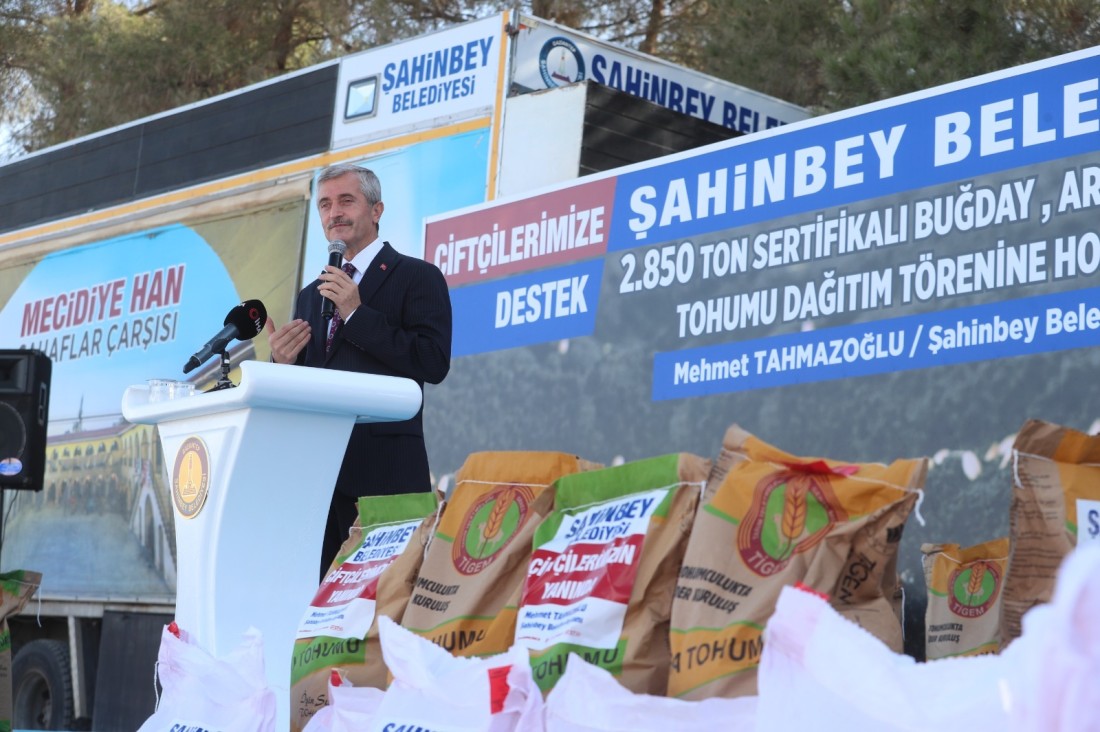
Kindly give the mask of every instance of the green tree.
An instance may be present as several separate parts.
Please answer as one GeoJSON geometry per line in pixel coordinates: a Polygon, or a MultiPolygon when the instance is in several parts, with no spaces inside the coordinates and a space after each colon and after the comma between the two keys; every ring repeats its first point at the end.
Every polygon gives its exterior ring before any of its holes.
{"type": "Polygon", "coordinates": [[[2,121],[14,126],[13,138],[26,150],[36,149],[231,90],[315,63],[345,50],[331,30],[351,25],[346,5],[314,0],[167,0],[133,9],[122,3],[87,0],[69,5],[29,0],[0,0],[8,5],[21,4],[21,22],[7,22],[8,14],[0,15],[0,38],[6,39],[0,90],[21,102],[4,108],[2,121]]]}
{"type": "MultiPolygon", "coordinates": [[[[148,0],[0,0],[0,132],[7,132],[20,152],[35,150],[344,55],[477,18],[513,6],[503,0],[148,0]]],[[[820,112],[839,110],[1100,43],[1100,0],[609,0],[598,4],[575,0],[524,0],[523,11],[685,65],[820,112]]]]}
{"type": "Polygon", "coordinates": [[[697,28],[697,50],[695,59],[681,58],[684,63],[694,61],[693,66],[706,73],[802,106],[819,109],[827,91],[820,57],[822,45],[836,30],[842,3],[832,0],[717,0],[697,28]]]}
{"type": "Polygon", "coordinates": [[[705,23],[697,28],[701,50],[696,68],[819,112],[837,111],[1095,45],[1100,39],[1100,2],[1089,0],[728,0],[711,4],[705,23]]]}
{"type": "Polygon", "coordinates": [[[819,102],[827,109],[840,109],[920,90],[1019,64],[1047,54],[1030,48],[1014,19],[1012,3],[998,0],[855,0],[846,11],[837,13],[836,35],[819,46],[826,96],[819,102]]]}

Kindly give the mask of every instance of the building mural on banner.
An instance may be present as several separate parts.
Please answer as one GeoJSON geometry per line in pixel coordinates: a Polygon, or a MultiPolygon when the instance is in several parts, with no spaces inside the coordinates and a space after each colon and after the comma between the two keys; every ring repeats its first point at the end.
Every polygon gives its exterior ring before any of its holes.
{"type": "Polygon", "coordinates": [[[668,62],[630,49],[612,46],[591,36],[541,19],[520,15],[517,24],[512,80],[519,87],[531,90],[555,88],[588,79],[647,100],[676,112],[717,124],[747,134],[810,118],[807,110],[770,96],[668,62]]]}
{"type": "MultiPolygon", "coordinates": [[[[284,268],[255,266],[258,252],[248,252],[238,216],[192,224],[174,223],[91,240],[78,246],[53,252],[22,267],[4,267],[3,282],[15,281],[15,287],[0,289],[0,332],[6,333],[5,348],[38,348],[52,360],[52,380],[46,470],[42,492],[14,492],[6,497],[4,560],[8,567],[34,567],[43,573],[42,593],[52,596],[173,601],[176,558],[171,503],[159,440],[153,427],[127,424],[120,414],[121,393],[129,386],[154,378],[182,379],[182,365],[217,330],[228,308],[253,293],[291,297],[286,283],[295,266],[303,204],[249,211],[247,238],[260,237],[267,243],[264,255],[287,263],[284,268]]],[[[251,343],[239,344],[235,359],[258,356],[251,343]]],[[[200,385],[210,377],[210,366],[194,375],[200,385]]]]}
{"type": "Polygon", "coordinates": [[[927,523],[909,522],[900,552],[911,602],[924,603],[918,545],[923,541],[977,543],[1008,534],[1010,448],[1016,431],[1030,417],[1089,431],[1100,427],[1100,410],[1087,396],[1100,356],[1100,242],[1095,213],[1100,201],[1100,52],[1093,50],[978,78],[578,181],[539,193],[432,218],[425,223],[426,257],[443,269],[452,287],[457,362],[446,382],[428,397],[429,447],[436,470],[455,470],[469,451],[488,448],[562,450],[608,464],[684,450],[716,458],[725,428],[733,422],[791,453],[867,462],[928,455],[933,463],[920,512],[927,523]]]}

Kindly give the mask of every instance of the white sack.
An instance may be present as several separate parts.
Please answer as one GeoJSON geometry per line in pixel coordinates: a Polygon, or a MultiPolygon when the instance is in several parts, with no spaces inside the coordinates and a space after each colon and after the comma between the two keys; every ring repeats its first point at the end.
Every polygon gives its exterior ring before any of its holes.
{"type": "Polygon", "coordinates": [[[570,654],[564,674],[548,695],[545,704],[546,732],[694,732],[712,732],[717,729],[726,732],[751,732],[754,728],[757,697],[692,701],[634,693],[624,687],[606,670],[589,663],[576,654],[570,654]]]}
{"type": "Polygon", "coordinates": [[[1060,569],[1053,603],[1031,609],[1023,618],[1023,634],[1000,655],[951,658],[919,663],[908,656],[893,653],[877,639],[837,614],[823,599],[788,586],[782,590],[777,607],[767,626],[759,676],[758,730],[812,729],[816,732],[963,731],[994,729],[1021,732],[1100,732],[1100,563],[1100,547],[1075,550],[1060,569]]]}
{"type": "Polygon", "coordinates": [[[514,646],[505,653],[485,658],[461,658],[402,627],[384,615],[378,618],[383,657],[393,679],[382,699],[370,730],[381,732],[385,730],[426,728],[436,732],[542,732],[542,696],[532,677],[528,653],[525,648],[514,646]]]}
{"type": "Polygon", "coordinates": [[[266,681],[261,633],[253,627],[246,632],[240,645],[223,658],[216,658],[192,642],[184,631],[177,630],[174,622],[163,629],[156,670],[163,690],[156,711],[140,728],[138,732],[159,732],[176,729],[231,730],[235,732],[275,732],[276,698],[266,681]]]}
{"type": "Polygon", "coordinates": [[[1100,542],[1080,545],[1063,561],[1051,604],[1034,607],[1022,617],[1022,635],[1003,651],[1001,657],[1010,674],[1006,705],[1009,709],[1012,732],[1100,732],[1100,542]]]}
{"type": "Polygon", "coordinates": [[[384,694],[383,690],[372,687],[355,687],[338,675],[338,671],[333,671],[328,686],[328,702],[312,716],[303,729],[303,732],[359,732],[371,727],[384,694]]]}

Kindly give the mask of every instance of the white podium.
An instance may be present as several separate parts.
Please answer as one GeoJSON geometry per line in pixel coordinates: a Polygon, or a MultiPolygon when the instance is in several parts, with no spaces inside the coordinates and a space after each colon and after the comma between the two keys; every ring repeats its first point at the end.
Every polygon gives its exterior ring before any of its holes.
{"type": "Polygon", "coordinates": [[[355,423],[410,419],[420,408],[423,394],[413,380],[253,361],[242,362],[240,384],[235,388],[164,401],[150,401],[147,386],[128,387],[122,399],[122,414],[130,423],[158,425],[174,506],[177,554],[176,621],[207,651],[220,658],[237,646],[250,625],[263,633],[266,676],[278,699],[278,730],[289,729],[289,695],[292,649],[298,622],[317,589],[321,542],[331,496],[351,430],[355,423]]]}

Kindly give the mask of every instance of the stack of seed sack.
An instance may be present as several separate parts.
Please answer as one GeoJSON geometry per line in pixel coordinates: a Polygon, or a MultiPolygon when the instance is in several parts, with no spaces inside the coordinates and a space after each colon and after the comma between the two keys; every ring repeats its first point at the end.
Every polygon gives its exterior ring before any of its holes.
{"type": "Polygon", "coordinates": [[[1028,610],[1052,600],[1057,570],[1082,537],[1100,536],[1100,437],[1039,420],[1028,420],[1017,433],[1011,453],[1012,497],[1009,512],[1009,534],[965,548],[953,543],[926,543],[922,548],[928,597],[925,646],[927,660],[998,653],[1021,634],[1021,619],[1028,610]]]}
{"type": "MultiPolygon", "coordinates": [[[[484,452],[471,454],[456,475],[455,488],[446,504],[388,497],[386,511],[365,502],[360,522],[303,620],[295,653],[293,698],[300,725],[324,702],[332,669],[359,686],[385,688],[392,680],[377,649],[377,614],[458,657],[488,658],[523,651],[538,689],[548,695],[574,658],[604,670],[630,693],[694,700],[755,696],[767,625],[783,588],[794,585],[825,598],[831,608],[897,654],[903,647],[898,551],[903,530],[923,491],[929,463],[924,457],[877,463],[790,454],[731,424],[716,460],[679,452],[607,468],[573,455],[554,452],[484,452]],[[371,612],[342,612],[338,623],[333,608],[349,598],[359,606],[369,599],[371,612]],[[377,576],[373,594],[340,584],[377,576]]],[[[994,653],[1019,634],[1020,616],[1034,604],[1049,601],[1058,565],[1076,544],[1077,525],[1100,511],[1100,438],[1032,420],[1020,432],[1014,448],[1011,535],[968,548],[946,542],[922,546],[929,598],[926,620],[928,659],[994,653]]]]}

